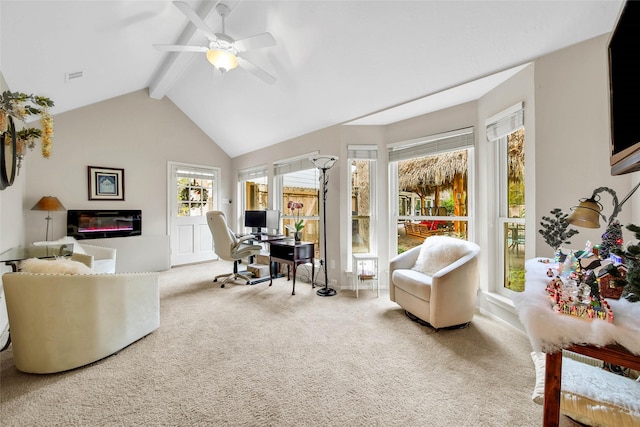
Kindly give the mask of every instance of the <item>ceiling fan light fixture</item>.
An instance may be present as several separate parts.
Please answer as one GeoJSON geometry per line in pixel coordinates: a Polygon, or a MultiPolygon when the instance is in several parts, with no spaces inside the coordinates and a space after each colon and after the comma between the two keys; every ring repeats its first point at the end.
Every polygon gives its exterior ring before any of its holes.
{"type": "Polygon", "coordinates": [[[214,66],[221,71],[224,72],[231,70],[237,67],[238,65],[237,57],[232,53],[228,51],[224,50],[216,49],[209,49],[206,54],[207,60],[214,66]]]}

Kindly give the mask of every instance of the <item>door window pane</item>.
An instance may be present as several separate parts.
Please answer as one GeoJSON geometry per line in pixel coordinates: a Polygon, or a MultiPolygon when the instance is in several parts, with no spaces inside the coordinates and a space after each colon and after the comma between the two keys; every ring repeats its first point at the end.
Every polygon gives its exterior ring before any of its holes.
{"type": "Polygon", "coordinates": [[[178,171],[177,176],[176,188],[177,192],[177,216],[183,217],[194,216],[204,216],[209,210],[213,210],[214,194],[214,181],[213,176],[209,177],[204,177],[199,173],[197,178],[185,171],[178,171]]]}

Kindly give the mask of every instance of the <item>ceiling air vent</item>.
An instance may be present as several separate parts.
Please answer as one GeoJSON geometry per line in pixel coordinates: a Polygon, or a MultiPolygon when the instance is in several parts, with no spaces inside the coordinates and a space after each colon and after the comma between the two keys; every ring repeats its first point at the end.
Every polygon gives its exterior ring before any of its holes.
{"type": "Polygon", "coordinates": [[[65,74],[65,81],[67,82],[79,79],[83,77],[83,71],[78,71],[74,72],[70,72],[65,74]]]}

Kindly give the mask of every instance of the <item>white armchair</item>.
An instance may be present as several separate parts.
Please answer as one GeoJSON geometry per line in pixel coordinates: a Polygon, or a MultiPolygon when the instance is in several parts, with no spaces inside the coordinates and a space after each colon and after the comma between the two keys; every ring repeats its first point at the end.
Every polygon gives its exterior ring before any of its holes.
{"type": "Polygon", "coordinates": [[[116,249],[80,243],[76,242],[73,249],[72,259],[80,261],[90,266],[94,273],[115,273],[116,265],[116,249]]]}
{"type": "Polygon", "coordinates": [[[94,273],[115,273],[116,267],[116,249],[100,246],[82,243],[69,235],[55,241],[41,241],[32,243],[35,246],[58,245],[67,244],[73,244],[72,259],[83,263],[90,267],[94,273]]]}
{"type": "Polygon", "coordinates": [[[435,329],[450,327],[466,326],[471,320],[475,312],[479,278],[477,257],[480,251],[479,246],[475,243],[446,236],[430,236],[422,245],[411,249],[393,258],[390,262],[390,299],[400,305],[411,319],[427,323],[435,329]]]}

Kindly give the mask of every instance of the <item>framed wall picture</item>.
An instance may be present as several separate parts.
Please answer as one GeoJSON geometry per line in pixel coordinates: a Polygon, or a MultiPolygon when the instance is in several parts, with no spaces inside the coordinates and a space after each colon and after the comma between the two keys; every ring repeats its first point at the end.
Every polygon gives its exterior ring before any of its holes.
{"type": "Polygon", "coordinates": [[[88,196],[89,200],[125,200],[124,195],[124,169],[90,166],[88,166],[88,196]]]}

